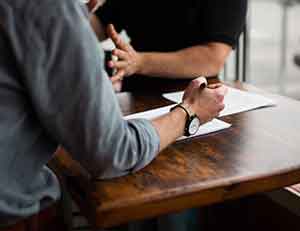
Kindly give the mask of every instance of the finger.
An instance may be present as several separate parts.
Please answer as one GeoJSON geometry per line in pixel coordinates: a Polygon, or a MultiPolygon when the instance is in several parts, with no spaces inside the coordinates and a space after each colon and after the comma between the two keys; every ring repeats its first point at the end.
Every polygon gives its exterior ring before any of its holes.
{"type": "Polygon", "coordinates": [[[211,89],[215,89],[220,87],[223,85],[220,83],[217,83],[213,84],[209,84],[207,87],[211,89]]]}
{"type": "Polygon", "coordinates": [[[193,80],[194,81],[191,81],[187,87],[184,92],[183,99],[184,101],[187,97],[188,99],[192,93],[194,88],[197,88],[198,84],[197,81],[193,80]]]}
{"type": "Polygon", "coordinates": [[[119,81],[115,81],[117,82],[113,83],[113,87],[115,91],[116,92],[120,92],[122,88],[122,81],[121,80],[119,81]]]}
{"type": "Polygon", "coordinates": [[[87,3],[88,8],[90,12],[93,12],[97,10],[101,4],[102,3],[98,0],[89,0],[87,3]]]}
{"type": "Polygon", "coordinates": [[[129,59],[129,57],[128,53],[122,50],[118,49],[114,49],[112,52],[112,55],[116,56],[120,59],[125,60],[129,59]]]}
{"type": "Polygon", "coordinates": [[[111,77],[111,80],[113,84],[117,82],[118,81],[119,81],[123,80],[125,73],[125,71],[123,70],[119,70],[115,75],[111,77]]]}
{"type": "Polygon", "coordinates": [[[183,99],[184,100],[190,97],[193,93],[195,89],[199,89],[203,83],[205,83],[206,79],[202,77],[198,77],[200,78],[193,79],[185,90],[184,92],[183,99]]]}
{"type": "Polygon", "coordinates": [[[207,86],[207,81],[205,77],[199,77],[193,80],[194,81],[197,83],[198,87],[202,89],[207,86]]]}
{"type": "Polygon", "coordinates": [[[107,32],[108,36],[112,39],[116,46],[116,47],[126,51],[129,50],[128,45],[124,42],[116,31],[113,25],[114,24],[109,24],[107,27],[107,32]]]}
{"type": "Polygon", "coordinates": [[[211,116],[208,118],[208,122],[210,122],[215,118],[216,118],[217,113],[216,115],[215,113],[215,115],[211,116]]]}
{"type": "Polygon", "coordinates": [[[121,50],[123,45],[124,45],[122,40],[121,38],[115,29],[115,28],[113,24],[109,24],[107,27],[107,32],[108,36],[112,39],[116,46],[121,48],[121,50]]]}
{"type": "Polygon", "coordinates": [[[225,106],[225,104],[223,102],[220,106],[219,112],[220,110],[220,112],[224,110],[225,106]]]}
{"type": "Polygon", "coordinates": [[[98,1],[96,0],[90,0],[85,2],[88,2],[86,3],[89,10],[89,11],[93,11],[91,10],[96,6],[98,1]]]}
{"type": "Polygon", "coordinates": [[[218,87],[220,88],[213,89],[211,90],[215,91],[217,99],[219,102],[223,102],[226,94],[227,94],[227,89],[228,89],[227,87],[223,85],[224,86],[218,87]]]}
{"type": "Polygon", "coordinates": [[[127,67],[128,66],[128,62],[124,61],[109,61],[108,64],[109,67],[112,68],[123,69],[127,67]]]}
{"type": "Polygon", "coordinates": [[[215,89],[218,94],[223,96],[223,97],[227,94],[228,90],[228,89],[229,88],[224,85],[221,86],[215,89]]]}

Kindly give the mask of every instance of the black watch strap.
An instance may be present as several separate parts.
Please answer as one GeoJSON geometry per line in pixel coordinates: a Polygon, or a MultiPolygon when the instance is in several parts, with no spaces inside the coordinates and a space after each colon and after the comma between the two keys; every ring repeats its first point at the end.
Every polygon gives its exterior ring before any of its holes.
{"type": "Polygon", "coordinates": [[[179,107],[179,108],[183,109],[186,113],[188,118],[191,117],[190,113],[182,104],[178,104],[176,105],[169,110],[171,111],[175,110],[174,109],[179,107]]]}
{"type": "Polygon", "coordinates": [[[177,108],[181,108],[182,109],[186,112],[187,116],[186,119],[184,132],[184,136],[190,136],[191,134],[189,132],[189,127],[190,123],[193,118],[193,117],[190,113],[182,104],[181,102],[180,104],[178,104],[171,108],[170,111],[172,111],[177,108]]]}

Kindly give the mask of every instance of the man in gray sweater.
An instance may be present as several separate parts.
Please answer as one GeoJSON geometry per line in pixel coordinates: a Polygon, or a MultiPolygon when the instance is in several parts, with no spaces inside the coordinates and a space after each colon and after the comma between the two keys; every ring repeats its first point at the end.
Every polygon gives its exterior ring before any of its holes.
{"type": "Polygon", "coordinates": [[[139,170],[151,162],[160,151],[189,129],[191,116],[186,111],[197,116],[202,124],[214,118],[224,107],[223,100],[226,89],[223,85],[199,90],[202,79],[193,80],[187,89],[183,104],[162,117],[150,121],[139,119],[127,121],[123,119],[112,85],[103,68],[103,51],[97,48],[98,43],[88,21],[88,11],[76,0],[1,0],[0,5],[0,132],[0,227],[14,224],[20,220],[38,213],[59,199],[61,194],[58,180],[51,170],[46,167],[57,147],[61,145],[92,174],[105,178],[117,177],[139,170]]]}

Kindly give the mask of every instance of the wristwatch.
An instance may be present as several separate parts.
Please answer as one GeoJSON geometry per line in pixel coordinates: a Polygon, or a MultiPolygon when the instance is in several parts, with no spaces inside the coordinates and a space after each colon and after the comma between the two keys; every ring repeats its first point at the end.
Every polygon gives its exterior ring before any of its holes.
{"type": "Polygon", "coordinates": [[[181,104],[178,104],[173,107],[172,107],[170,111],[172,111],[176,108],[178,108],[178,107],[182,109],[186,112],[187,116],[186,123],[185,122],[184,136],[188,136],[195,135],[199,129],[200,125],[201,125],[201,121],[200,120],[195,113],[190,111],[183,103],[179,103],[181,104]]]}

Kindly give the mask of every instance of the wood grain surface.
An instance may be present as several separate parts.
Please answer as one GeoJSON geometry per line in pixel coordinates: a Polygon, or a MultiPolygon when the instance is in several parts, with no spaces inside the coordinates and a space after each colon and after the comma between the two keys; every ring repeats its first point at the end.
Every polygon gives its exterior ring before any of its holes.
{"type": "MultiPolygon", "coordinates": [[[[299,117],[300,113],[300,102],[291,99],[275,95],[267,95],[278,103],[276,107],[265,108],[222,118],[225,122],[231,123],[232,127],[224,131],[175,143],[160,153],[152,163],[138,173],[107,181],[102,181],[90,178],[88,173],[81,168],[79,164],[73,161],[63,149],[59,150],[53,163],[64,175],[70,191],[91,223],[96,227],[110,227],[135,220],[153,217],[171,212],[179,211],[183,209],[207,205],[274,189],[300,182],[300,137],[299,133],[300,127],[299,117]]],[[[120,93],[118,96],[121,108],[125,115],[171,104],[171,102],[162,98],[161,93],[120,93]]],[[[259,91],[247,84],[235,83],[236,87],[252,91],[259,91]]]]}

